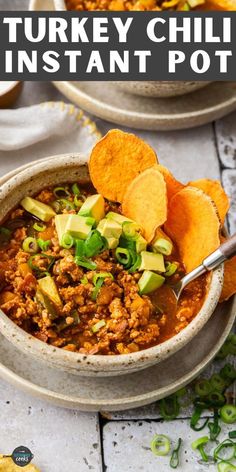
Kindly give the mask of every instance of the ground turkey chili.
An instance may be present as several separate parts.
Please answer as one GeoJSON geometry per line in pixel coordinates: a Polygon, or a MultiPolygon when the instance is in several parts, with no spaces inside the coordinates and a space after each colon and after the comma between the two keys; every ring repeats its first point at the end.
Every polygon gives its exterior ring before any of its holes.
{"type": "Polygon", "coordinates": [[[16,324],[37,338],[51,345],[79,353],[111,355],[131,353],[151,347],[171,337],[187,326],[202,306],[207,290],[206,277],[199,278],[187,287],[182,296],[177,309],[173,310],[165,294],[166,280],[177,281],[184,273],[184,269],[175,250],[168,241],[159,254],[155,254],[145,244],[138,231],[137,224],[126,222],[121,224],[114,219],[121,217],[119,205],[105,201],[101,195],[96,195],[91,187],[82,183],[75,183],[42,190],[34,199],[26,197],[18,208],[12,211],[0,229],[0,307],[16,324]],[[150,254],[165,267],[153,273],[148,266],[150,254]],[[93,194],[96,205],[92,207],[95,213],[88,211],[88,198],[93,194]],[[78,218],[82,225],[78,234],[73,225],[78,218]],[[98,223],[98,204],[103,217],[98,223]],[[107,232],[116,229],[112,236],[107,232]],[[145,245],[138,249],[138,242],[145,245]]]}
{"type": "Polygon", "coordinates": [[[104,11],[156,11],[171,10],[186,11],[195,9],[198,10],[235,10],[236,6],[233,2],[226,0],[66,0],[66,6],[68,10],[87,11],[92,11],[97,10],[104,11]]]}

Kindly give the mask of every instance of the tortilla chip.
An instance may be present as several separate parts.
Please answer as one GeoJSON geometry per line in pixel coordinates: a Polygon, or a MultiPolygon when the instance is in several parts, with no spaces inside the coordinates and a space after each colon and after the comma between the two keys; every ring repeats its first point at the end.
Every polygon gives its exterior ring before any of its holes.
{"type": "Polygon", "coordinates": [[[219,235],[220,223],[215,206],[210,197],[201,190],[193,187],[187,186],[175,195],[171,200],[168,213],[168,219],[164,226],[166,232],[174,242],[178,248],[181,259],[185,266],[187,272],[189,272],[201,264],[203,259],[219,247],[220,243],[219,235]]]}
{"type": "Polygon", "coordinates": [[[0,472],[19,472],[24,470],[24,472],[40,472],[38,468],[32,464],[29,464],[23,467],[23,468],[16,465],[13,461],[11,457],[5,457],[2,455],[0,455],[0,472]]]}
{"type": "Polygon", "coordinates": [[[158,171],[156,167],[154,167],[144,171],[133,180],[126,191],[122,204],[122,213],[127,217],[133,220],[140,225],[143,230],[143,235],[148,242],[151,242],[155,234],[156,229],[160,226],[163,225],[167,218],[167,195],[166,184],[163,175],[158,171]]]}
{"type": "Polygon", "coordinates": [[[89,162],[89,169],[92,182],[97,191],[109,200],[113,201],[122,202],[125,192],[129,185],[136,176],[146,169],[151,167],[157,163],[157,157],[153,149],[146,143],[138,137],[132,134],[126,133],[120,130],[115,129],[108,132],[94,147],[91,154],[89,162]]]}
{"type": "Polygon", "coordinates": [[[229,199],[224,190],[220,182],[216,180],[204,179],[200,179],[189,183],[190,186],[193,186],[202,190],[213,200],[216,206],[220,219],[222,225],[224,224],[225,218],[230,206],[230,204],[229,199]]]}
{"type": "Polygon", "coordinates": [[[158,164],[156,167],[162,174],[165,180],[167,188],[167,192],[168,202],[170,202],[171,198],[178,192],[184,188],[184,185],[175,179],[175,178],[172,174],[167,168],[163,166],[158,164]]]}

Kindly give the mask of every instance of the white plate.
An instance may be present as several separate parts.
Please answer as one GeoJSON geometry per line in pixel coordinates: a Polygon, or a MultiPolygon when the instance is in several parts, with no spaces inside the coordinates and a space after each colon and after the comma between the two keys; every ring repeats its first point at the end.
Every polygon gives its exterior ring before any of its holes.
{"type": "MultiPolygon", "coordinates": [[[[63,81],[53,83],[68,99],[92,114],[98,117],[116,124],[138,129],[159,130],[169,130],[189,128],[205,124],[222,117],[228,113],[236,109],[236,82],[215,82],[202,89],[186,95],[178,97],[166,98],[147,98],[123,92],[111,82],[74,82],[63,81]]],[[[31,0],[30,5],[30,9],[34,11],[54,10],[53,0],[31,0]]]]}

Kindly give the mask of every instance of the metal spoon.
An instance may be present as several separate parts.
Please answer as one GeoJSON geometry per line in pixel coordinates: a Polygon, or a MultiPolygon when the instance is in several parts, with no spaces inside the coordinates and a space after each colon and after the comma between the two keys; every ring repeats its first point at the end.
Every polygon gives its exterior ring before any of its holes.
{"type": "Polygon", "coordinates": [[[209,271],[216,269],[220,264],[236,255],[236,234],[228,239],[215,251],[203,260],[202,264],[186,275],[176,284],[170,286],[171,289],[177,301],[177,303],[183,290],[190,282],[194,280],[201,275],[209,271]]]}
{"type": "Polygon", "coordinates": [[[222,263],[227,260],[236,255],[236,234],[235,234],[221,245],[218,249],[211,254],[202,261],[202,264],[186,275],[177,283],[173,285],[167,284],[163,285],[160,292],[156,291],[150,294],[151,299],[154,307],[158,311],[162,310],[165,311],[166,304],[166,300],[168,297],[168,314],[175,316],[178,301],[183,290],[187,285],[201,275],[207,272],[215,269],[222,263]]]}

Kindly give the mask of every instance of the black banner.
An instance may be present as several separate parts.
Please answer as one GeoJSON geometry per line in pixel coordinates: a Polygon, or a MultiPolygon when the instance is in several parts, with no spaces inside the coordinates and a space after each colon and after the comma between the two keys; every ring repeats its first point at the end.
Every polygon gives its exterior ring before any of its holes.
{"type": "Polygon", "coordinates": [[[158,12],[0,12],[0,80],[51,80],[108,81],[117,80],[121,81],[136,80],[205,80],[209,81],[224,80],[236,81],[236,12],[158,12]]]}

